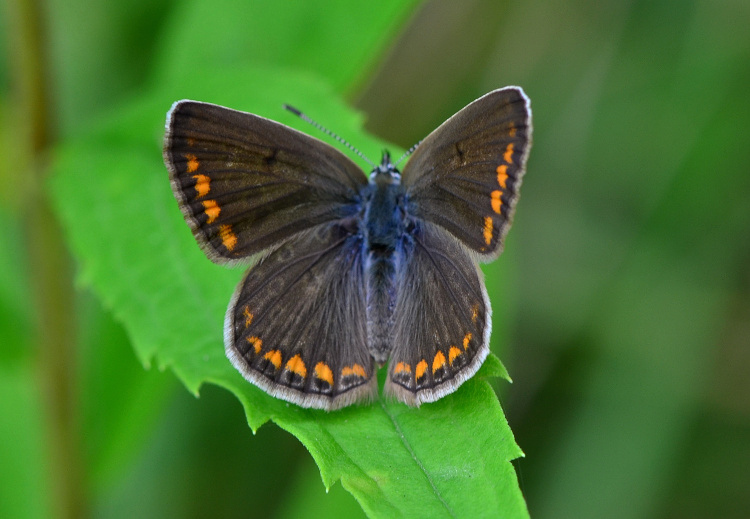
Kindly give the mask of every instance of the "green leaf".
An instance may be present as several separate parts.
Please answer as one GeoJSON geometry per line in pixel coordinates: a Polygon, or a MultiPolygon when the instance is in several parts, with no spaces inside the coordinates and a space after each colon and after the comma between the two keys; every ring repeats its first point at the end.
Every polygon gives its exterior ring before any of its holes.
{"type": "Polygon", "coordinates": [[[132,348],[124,330],[105,312],[90,293],[84,292],[79,299],[77,306],[80,317],[78,337],[78,401],[80,406],[81,428],[89,475],[87,481],[95,494],[99,494],[117,480],[131,464],[135,454],[142,449],[170,398],[179,388],[173,377],[153,371],[145,371],[133,355],[132,348]]]}
{"type": "Polygon", "coordinates": [[[295,498],[283,500],[276,516],[281,519],[294,519],[311,515],[309,510],[315,510],[317,517],[346,517],[350,519],[365,518],[365,514],[349,493],[345,491],[341,485],[335,484],[325,493],[321,492],[321,483],[317,475],[318,470],[311,459],[303,459],[294,477],[289,483],[288,495],[295,498]]]}
{"type": "Polygon", "coordinates": [[[173,197],[161,158],[164,116],[172,101],[181,97],[209,100],[270,117],[307,131],[311,130],[280,108],[284,101],[301,107],[315,119],[348,138],[370,156],[377,156],[384,145],[361,131],[361,118],[336,99],[330,87],[307,76],[276,69],[254,68],[212,71],[179,91],[159,91],[113,115],[83,137],[59,149],[50,188],[71,245],[81,265],[81,280],[91,285],[126,328],[141,361],[171,368],[193,393],[204,383],[210,382],[231,390],[244,405],[249,425],[254,430],[270,419],[297,437],[311,453],[319,467],[326,489],[339,479],[370,516],[472,517],[489,513],[509,517],[528,516],[510,460],[521,456],[495,395],[483,376],[506,375],[503,366],[492,356],[482,371],[453,394],[418,409],[383,401],[330,413],[304,409],[271,397],[245,381],[224,356],[222,341],[223,316],[231,293],[244,272],[217,267],[205,258],[195,243],[173,197]]]}
{"type": "MultiPolygon", "coordinates": [[[[371,71],[367,68],[376,64],[371,57],[380,55],[408,15],[413,11],[417,1],[387,0],[354,4],[347,0],[334,0],[310,2],[303,0],[287,1],[281,10],[277,3],[260,0],[199,0],[181,6],[167,32],[162,53],[157,56],[156,82],[192,82],[197,74],[204,75],[207,68],[248,64],[265,66],[282,64],[323,77],[339,92],[350,90],[371,71]]],[[[251,85],[265,81],[263,76],[253,78],[251,85]]]]}

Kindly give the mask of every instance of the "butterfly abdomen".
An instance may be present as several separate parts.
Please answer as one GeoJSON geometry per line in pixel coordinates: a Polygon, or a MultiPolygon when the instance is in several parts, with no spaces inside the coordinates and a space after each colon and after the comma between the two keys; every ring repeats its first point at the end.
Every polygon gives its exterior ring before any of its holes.
{"type": "Polygon", "coordinates": [[[396,268],[393,251],[377,250],[369,250],[366,266],[367,291],[366,296],[367,328],[368,348],[375,361],[381,365],[387,361],[392,347],[392,333],[394,321],[394,313],[396,301],[396,286],[395,282],[396,268]]]}

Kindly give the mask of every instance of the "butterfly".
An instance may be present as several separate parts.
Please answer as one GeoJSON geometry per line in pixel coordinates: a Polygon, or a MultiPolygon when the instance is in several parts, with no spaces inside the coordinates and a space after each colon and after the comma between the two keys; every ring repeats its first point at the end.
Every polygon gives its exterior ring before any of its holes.
{"type": "Polygon", "coordinates": [[[532,124],[529,99],[520,87],[505,87],[480,97],[452,116],[416,146],[401,174],[386,151],[368,176],[352,160],[328,144],[270,119],[212,104],[188,100],[176,101],[168,112],[163,154],[174,194],[198,244],[211,261],[226,265],[254,261],[231,297],[224,323],[224,342],[228,359],[246,379],[275,397],[306,407],[332,410],[378,397],[377,370],[388,363],[384,393],[413,407],[442,398],[475,374],[488,354],[492,312],[479,263],[493,260],[500,254],[513,217],[531,143],[532,124]]]}

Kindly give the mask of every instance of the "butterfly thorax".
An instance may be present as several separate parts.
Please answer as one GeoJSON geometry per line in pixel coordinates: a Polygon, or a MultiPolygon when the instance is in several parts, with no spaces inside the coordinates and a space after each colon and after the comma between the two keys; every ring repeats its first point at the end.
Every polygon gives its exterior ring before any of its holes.
{"type": "Polygon", "coordinates": [[[403,206],[403,188],[400,182],[400,174],[391,161],[389,153],[384,151],[382,162],[371,172],[369,185],[367,186],[366,205],[364,219],[368,248],[372,250],[392,251],[403,231],[404,217],[403,206]]]}

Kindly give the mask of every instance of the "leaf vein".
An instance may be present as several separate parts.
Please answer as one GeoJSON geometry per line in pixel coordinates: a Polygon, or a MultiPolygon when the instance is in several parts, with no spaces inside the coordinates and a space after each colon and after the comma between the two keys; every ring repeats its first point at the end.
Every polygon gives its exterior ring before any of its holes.
{"type": "Polygon", "coordinates": [[[419,468],[424,474],[434,493],[438,499],[444,506],[451,517],[456,517],[455,513],[447,502],[443,498],[429,473],[416,455],[400,427],[396,419],[393,415],[387,408],[381,400],[380,405],[384,412],[390,419],[397,433],[408,452],[419,468]]]}

